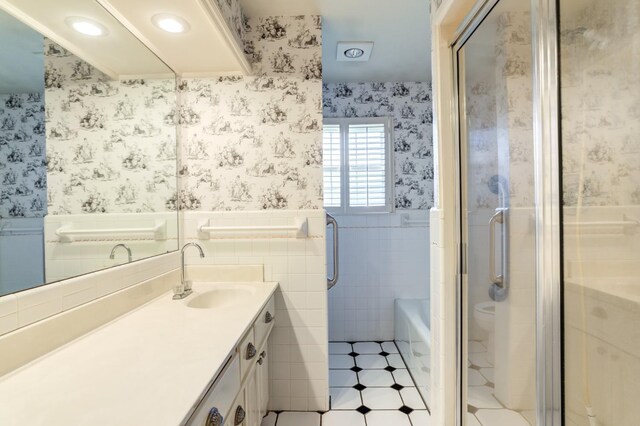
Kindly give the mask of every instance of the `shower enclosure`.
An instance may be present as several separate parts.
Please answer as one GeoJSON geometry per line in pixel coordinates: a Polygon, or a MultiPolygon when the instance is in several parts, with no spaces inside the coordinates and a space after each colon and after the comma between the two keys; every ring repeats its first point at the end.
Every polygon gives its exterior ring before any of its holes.
{"type": "Polygon", "coordinates": [[[640,0],[567,0],[551,1],[489,0],[479,2],[459,30],[452,50],[456,82],[459,182],[460,276],[458,294],[459,425],[503,425],[634,426],[640,423],[640,285],[640,0]]]}
{"type": "Polygon", "coordinates": [[[525,426],[535,423],[535,238],[532,232],[535,201],[534,185],[531,32],[531,15],[529,5],[518,0],[503,0],[494,5],[478,25],[463,34],[456,47],[460,124],[461,198],[461,223],[464,234],[466,272],[463,276],[461,292],[464,317],[464,338],[462,345],[466,360],[463,393],[467,400],[465,418],[467,424],[525,426]]]}

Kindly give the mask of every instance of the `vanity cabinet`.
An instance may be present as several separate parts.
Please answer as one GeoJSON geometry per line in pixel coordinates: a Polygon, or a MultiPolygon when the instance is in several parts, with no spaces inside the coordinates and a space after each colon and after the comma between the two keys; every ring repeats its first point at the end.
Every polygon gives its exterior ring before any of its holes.
{"type": "Polygon", "coordinates": [[[274,311],[274,300],[272,296],[253,324],[241,339],[226,367],[216,379],[204,398],[199,402],[195,412],[185,424],[189,426],[260,426],[263,416],[266,415],[269,397],[269,372],[267,354],[267,349],[268,338],[275,322],[274,311]]]}
{"type": "Polygon", "coordinates": [[[258,361],[258,365],[256,369],[256,384],[258,395],[258,406],[261,414],[260,418],[266,414],[269,400],[269,362],[267,358],[267,352],[266,347],[261,353],[261,357],[258,361]]]}

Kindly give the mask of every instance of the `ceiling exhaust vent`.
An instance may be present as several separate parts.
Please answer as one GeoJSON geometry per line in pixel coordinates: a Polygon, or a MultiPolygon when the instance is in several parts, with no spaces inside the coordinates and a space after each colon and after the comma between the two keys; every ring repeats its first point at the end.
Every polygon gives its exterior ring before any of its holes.
{"type": "Polygon", "coordinates": [[[361,62],[368,61],[370,58],[374,43],[372,42],[338,42],[337,49],[337,60],[342,61],[361,62]]]}

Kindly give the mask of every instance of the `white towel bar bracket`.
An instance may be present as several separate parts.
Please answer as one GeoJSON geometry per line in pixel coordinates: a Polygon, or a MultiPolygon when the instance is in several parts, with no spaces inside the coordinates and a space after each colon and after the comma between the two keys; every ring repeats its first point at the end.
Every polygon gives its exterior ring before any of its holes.
{"type": "Polygon", "coordinates": [[[402,214],[401,217],[401,226],[404,227],[408,227],[429,226],[429,220],[410,219],[412,217],[408,214],[402,214]]]}
{"type": "Polygon", "coordinates": [[[270,237],[305,238],[308,236],[308,218],[294,218],[292,225],[262,225],[240,226],[217,226],[212,224],[213,220],[209,220],[202,223],[198,226],[198,238],[202,240],[206,240],[214,238],[220,239],[225,238],[235,239],[242,238],[266,238],[270,237]]]}
{"type": "Polygon", "coordinates": [[[160,241],[167,239],[167,220],[156,220],[153,227],[108,228],[74,228],[73,223],[63,223],[61,227],[56,230],[56,234],[59,238],[60,242],[68,243],[76,241],[85,241],[89,240],[94,241],[106,240],[111,240],[118,237],[124,241],[126,241],[128,237],[139,240],[143,239],[160,241]]]}

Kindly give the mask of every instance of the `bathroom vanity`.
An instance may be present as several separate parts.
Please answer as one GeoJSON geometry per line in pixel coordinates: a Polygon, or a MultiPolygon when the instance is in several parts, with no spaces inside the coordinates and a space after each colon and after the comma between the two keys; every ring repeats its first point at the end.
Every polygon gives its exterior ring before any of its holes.
{"type": "Polygon", "coordinates": [[[0,424],[15,426],[29,424],[70,425],[229,425],[258,426],[265,412],[269,395],[267,342],[275,321],[274,293],[279,284],[262,282],[197,282],[193,284],[194,293],[183,300],[173,300],[169,292],[20,368],[0,379],[0,424]]]}

